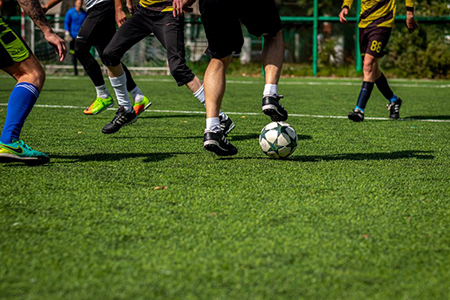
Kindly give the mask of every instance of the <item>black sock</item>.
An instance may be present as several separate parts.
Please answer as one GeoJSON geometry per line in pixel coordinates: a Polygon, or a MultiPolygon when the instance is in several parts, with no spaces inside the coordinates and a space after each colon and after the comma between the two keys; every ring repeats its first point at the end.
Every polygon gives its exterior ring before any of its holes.
{"type": "Polygon", "coordinates": [[[388,101],[392,101],[393,97],[394,99],[394,94],[389,85],[386,78],[382,72],[381,75],[375,82],[377,86],[377,87],[383,95],[388,101]]]}
{"type": "Polygon", "coordinates": [[[131,75],[131,74],[127,67],[122,63],[121,62],[125,75],[126,73],[127,83],[127,91],[130,92],[137,86],[131,75]]]}
{"type": "Polygon", "coordinates": [[[357,104],[357,108],[364,110],[373,90],[374,84],[375,83],[371,82],[364,81],[362,85],[360,93],[358,99],[357,104]]]}

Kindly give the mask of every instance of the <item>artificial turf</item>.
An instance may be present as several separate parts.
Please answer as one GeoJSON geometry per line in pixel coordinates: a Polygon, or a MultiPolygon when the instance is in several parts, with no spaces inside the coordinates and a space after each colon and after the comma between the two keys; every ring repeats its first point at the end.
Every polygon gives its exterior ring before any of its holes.
{"type": "MultiPolygon", "coordinates": [[[[114,117],[114,111],[108,110],[96,116],[84,116],[81,110],[94,100],[93,86],[86,77],[49,77],[37,103],[54,107],[35,107],[24,126],[22,138],[31,146],[50,155],[52,161],[46,166],[28,167],[21,164],[0,165],[0,299],[395,299],[448,299],[450,292],[450,102],[448,81],[391,81],[394,91],[405,101],[401,113],[402,121],[370,120],[355,124],[344,117],[354,107],[361,80],[301,79],[283,78],[278,91],[286,96],[282,102],[292,116],[287,120],[299,134],[299,146],[289,160],[269,160],[258,147],[258,133],[270,120],[260,112],[263,81],[257,78],[230,78],[222,108],[237,124],[229,140],[240,149],[235,157],[218,158],[203,150],[202,141],[205,118],[200,112],[204,109],[186,88],[180,88],[168,77],[137,77],[137,83],[154,104],[137,122],[113,135],[103,135],[100,130],[114,117]],[[344,116],[340,119],[316,116],[344,116]]],[[[385,99],[375,90],[366,111],[366,117],[387,117],[385,99]]],[[[7,100],[15,81],[4,76],[0,80],[0,124],[5,121],[7,100]]]]}

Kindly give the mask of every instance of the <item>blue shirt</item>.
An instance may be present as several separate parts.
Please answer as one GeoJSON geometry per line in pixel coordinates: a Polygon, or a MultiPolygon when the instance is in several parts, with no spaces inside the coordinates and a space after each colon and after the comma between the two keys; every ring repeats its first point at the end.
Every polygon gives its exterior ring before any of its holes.
{"type": "Polygon", "coordinates": [[[86,17],[87,13],[82,8],[78,13],[75,8],[74,6],[73,8],[69,9],[66,14],[64,20],[64,26],[65,30],[70,32],[71,37],[75,39],[81,26],[83,23],[86,17]]]}

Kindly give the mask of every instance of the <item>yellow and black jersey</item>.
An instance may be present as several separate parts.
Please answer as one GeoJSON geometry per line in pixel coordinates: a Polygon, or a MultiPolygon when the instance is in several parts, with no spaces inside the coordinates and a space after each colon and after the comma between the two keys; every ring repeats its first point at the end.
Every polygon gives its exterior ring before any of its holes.
{"type": "Polygon", "coordinates": [[[169,12],[173,11],[173,1],[171,0],[140,0],[139,4],[143,7],[151,10],[163,12],[169,12]]]}
{"type": "MultiPolygon", "coordinates": [[[[361,9],[359,25],[360,28],[375,27],[392,27],[394,23],[396,10],[396,4],[395,0],[361,0],[361,9]]],[[[413,0],[406,0],[406,6],[408,11],[412,11],[414,6],[413,0]]],[[[347,6],[350,10],[353,0],[344,0],[342,7],[343,8],[347,6]]]]}

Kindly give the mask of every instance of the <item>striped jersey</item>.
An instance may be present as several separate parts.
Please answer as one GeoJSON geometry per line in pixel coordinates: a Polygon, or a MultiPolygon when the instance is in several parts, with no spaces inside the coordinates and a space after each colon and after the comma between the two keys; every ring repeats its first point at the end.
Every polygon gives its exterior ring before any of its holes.
{"type": "Polygon", "coordinates": [[[173,0],[140,0],[139,3],[141,6],[154,11],[166,12],[170,12],[173,11],[173,0]]]}
{"type": "MultiPolygon", "coordinates": [[[[361,0],[361,10],[359,24],[359,28],[375,27],[392,27],[394,23],[395,19],[396,8],[396,4],[395,0],[361,0]]],[[[406,0],[406,4],[407,10],[413,10],[414,4],[413,0],[406,0]]],[[[342,7],[343,9],[346,5],[350,10],[353,0],[344,0],[342,7]]]]}

